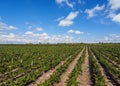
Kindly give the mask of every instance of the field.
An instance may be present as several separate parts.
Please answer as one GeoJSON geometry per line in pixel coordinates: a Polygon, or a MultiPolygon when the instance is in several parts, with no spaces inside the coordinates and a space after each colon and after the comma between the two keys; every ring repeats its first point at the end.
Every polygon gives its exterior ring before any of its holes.
{"type": "Polygon", "coordinates": [[[0,86],[120,86],[120,44],[106,44],[101,43],[97,44],[38,44],[34,45],[34,44],[14,45],[0,45],[0,86]]]}

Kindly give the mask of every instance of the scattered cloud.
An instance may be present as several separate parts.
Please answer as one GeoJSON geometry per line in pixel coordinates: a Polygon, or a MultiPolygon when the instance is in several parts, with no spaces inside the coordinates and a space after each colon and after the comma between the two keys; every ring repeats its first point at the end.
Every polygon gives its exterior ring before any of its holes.
{"type": "Polygon", "coordinates": [[[113,21],[120,23],[120,13],[116,15],[115,14],[112,18],[112,22],[113,21]]]}
{"type": "Polygon", "coordinates": [[[7,25],[7,24],[0,21],[0,30],[14,30],[18,28],[16,27],[11,25],[7,25]]]}
{"type": "Polygon", "coordinates": [[[65,18],[61,20],[60,21],[58,25],[60,26],[64,26],[62,27],[66,26],[70,26],[75,22],[73,20],[78,16],[79,12],[77,11],[75,12],[70,12],[68,16],[65,18]]]}
{"type": "Polygon", "coordinates": [[[25,32],[26,35],[33,35],[33,32],[29,31],[25,32]]]}
{"type": "Polygon", "coordinates": [[[109,5],[112,10],[116,10],[120,9],[120,0],[109,0],[109,5]]]}
{"type": "Polygon", "coordinates": [[[70,43],[74,42],[74,37],[65,35],[53,35],[55,36],[50,36],[52,37],[48,40],[49,42],[50,43],[70,43]]]}
{"type": "Polygon", "coordinates": [[[69,30],[68,33],[74,33],[74,30],[69,30]]]}
{"type": "Polygon", "coordinates": [[[104,37],[104,41],[106,42],[110,42],[119,43],[120,41],[120,35],[114,34],[109,34],[108,36],[104,37]]]}
{"type": "Polygon", "coordinates": [[[39,27],[37,27],[36,30],[39,31],[43,31],[43,28],[39,27]]]}
{"type": "Polygon", "coordinates": [[[1,35],[0,38],[11,39],[13,39],[15,37],[14,33],[8,33],[10,34],[5,35],[7,34],[0,34],[1,35]]]}
{"type": "Polygon", "coordinates": [[[114,22],[120,23],[120,13],[116,12],[120,9],[120,1],[118,0],[108,0],[108,5],[107,3],[108,6],[106,14],[107,14],[107,18],[109,18],[114,22]]]}
{"type": "Polygon", "coordinates": [[[36,33],[29,31],[24,32],[26,33],[20,34],[9,33],[7,34],[8,33],[0,34],[0,41],[1,39],[0,43],[73,43],[80,42],[80,39],[75,38],[71,36],[65,35],[49,35],[46,33],[36,33]]]}
{"type": "Polygon", "coordinates": [[[84,33],[77,30],[73,33],[78,34],[82,34],[84,33]]]}
{"type": "Polygon", "coordinates": [[[90,18],[97,15],[96,14],[96,13],[103,10],[105,6],[105,5],[100,6],[97,4],[94,8],[90,9],[86,9],[85,12],[86,13],[88,14],[88,18],[90,18]]]}
{"type": "Polygon", "coordinates": [[[42,36],[47,36],[49,34],[45,33],[40,34],[38,33],[33,33],[32,31],[29,31],[25,32],[25,35],[34,36],[32,37],[36,37],[39,36],[37,37],[42,36]]]}
{"type": "Polygon", "coordinates": [[[80,34],[84,34],[85,33],[78,30],[69,30],[68,33],[80,34]]]}
{"type": "Polygon", "coordinates": [[[65,17],[63,16],[61,17],[56,19],[55,21],[59,21],[63,19],[65,17]]]}
{"type": "MultiPolygon", "coordinates": [[[[78,37],[79,38],[76,38],[72,36],[65,34],[67,35],[63,34],[65,35],[49,35],[46,33],[34,33],[30,31],[28,31],[22,34],[6,33],[1,33],[0,36],[0,41],[1,39],[0,43],[6,43],[4,44],[11,43],[79,43],[83,41],[84,40],[84,42],[88,43],[92,43],[105,42],[113,42],[115,43],[120,42],[120,35],[114,34],[108,34],[110,35],[103,37],[105,38],[97,38],[83,39],[78,37]]],[[[71,33],[75,32],[74,30],[72,31],[73,30],[68,31],[71,33]]]]}
{"type": "Polygon", "coordinates": [[[60,5],[61,5],[65,4],[71,8],[75,7],[74,6],[73,4],[68,1],[70,0],[56,0],[56,3],[60,5]]]}
{"type": "Polygon", "coordinates": [[[43,31],[43,28],[42,27],[38,27],[35,25],[29,25],[27,28],[27,29],[35,31],[43,31]]]}
{"type": "Polygon", "coordinates": [[[120,13],[116,14],[114,12],[110,12],[112,13],[108,13],[110,14],[106,17],[109,18],[113,21],[113,22],[120,23],[120,13]]]}

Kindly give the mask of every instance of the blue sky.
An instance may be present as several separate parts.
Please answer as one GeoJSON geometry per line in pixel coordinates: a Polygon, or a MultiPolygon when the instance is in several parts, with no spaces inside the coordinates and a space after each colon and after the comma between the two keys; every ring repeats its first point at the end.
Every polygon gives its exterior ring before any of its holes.
{"type": "Polygon", "coordinates": [[[83,42],[87,43],[96,42],[120,42],[120,1],[118,0],[91,0],[93,1],[87,0],[0,0],[0,43],[37,43],[41,42],[42,43],[76,43],[83,42]]]}

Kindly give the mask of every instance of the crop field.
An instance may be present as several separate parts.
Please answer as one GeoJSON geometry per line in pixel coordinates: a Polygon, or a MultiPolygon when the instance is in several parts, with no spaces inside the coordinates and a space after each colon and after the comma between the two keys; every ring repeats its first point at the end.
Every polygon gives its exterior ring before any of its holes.
{"type": "Polygon", "coordinates": [[[120,44],[109,44],[99,43],[97,44],[22,44],[0,45],[0,86],[120,86],[120,44]]]}

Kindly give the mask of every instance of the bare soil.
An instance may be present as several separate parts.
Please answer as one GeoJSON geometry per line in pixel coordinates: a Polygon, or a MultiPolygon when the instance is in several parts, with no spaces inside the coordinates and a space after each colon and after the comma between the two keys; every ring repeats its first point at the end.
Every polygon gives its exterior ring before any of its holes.
{"type": "Polygon", "coordinates": [[[85,48],[76,56],[76,57],[70,64],[67,69],[60,77],[61,81],[58,83],[54,83],[54,86],[66,86],[67,84],[67,80],[69,77],[68,78],[69,75],[72,71],[76,65],[78,60],[81,56],[85,48]]]}
{"type": "Polygon", "coordinates": [[[108,57],[107,58],[104,54],[103,57],[111,63],[118,69],[120,70],[120,65],[118,64],[116,64],[118,63],[112,60],[108,57]]]}
{"type": "Polygon", "coordinates": [[[30,83],[28,86],[37,86],[37,84],[45,82],[45,80],[48,80],[52,74],[56,71],[56,69],[65,63],[71,56],[69,56],[69,57],[65,59],[65,60],[60,62],[60,64],[59,64],[54,68],[48,71],[41,76],[36,79],[35,82],[30,83]]]}
{"type": "MultiPolygon", "coordinates": [[[[109,76],[107,76],[105,71],[103,67],[99,64],[99,61],[98,64],[103,76],[104,76],[105,80],[105,82],[106,86],[114,86],[112,82],[109,78],[109,76]]],[[[98,61],[93,53],[92,52],[93,57],[98,61]]]]}
{"type": "Polygon", "coordinates": [[[89,60],[88,56],[89,58],[88,51],[86,48],[86,54],[84,63],[82,65],[82,74],[79,75],[77,79],[78,85],[79,86],[91,86],[92,85],[90,71],[89,60]]]}

